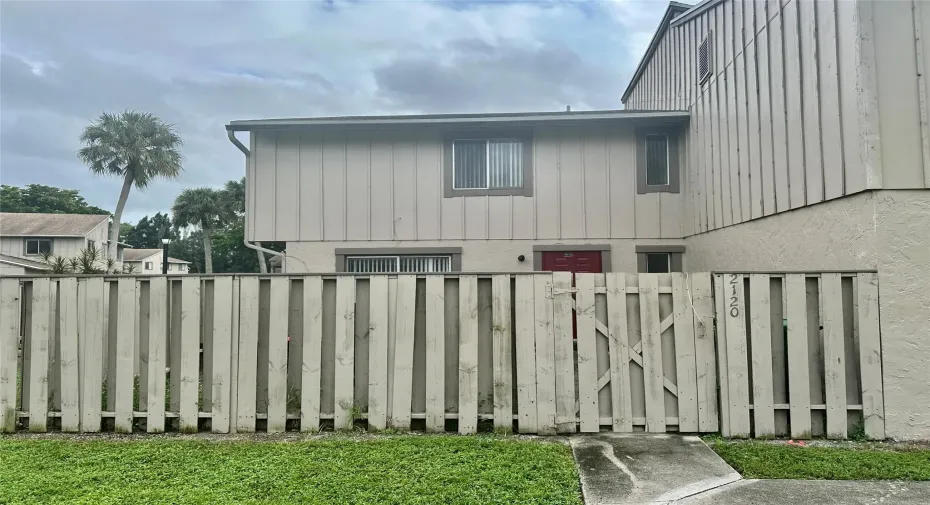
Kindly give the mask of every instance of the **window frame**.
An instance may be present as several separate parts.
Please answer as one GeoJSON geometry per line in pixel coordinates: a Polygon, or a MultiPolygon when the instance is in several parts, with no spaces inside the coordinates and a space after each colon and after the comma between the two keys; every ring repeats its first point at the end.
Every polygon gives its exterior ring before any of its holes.
{"type": "MultiPolygon", "coordinates": [[[[384,247],[376,248],[335,248],[335,271],[341,273],[352,273],[347,271],[347,259],[351,257],[368,256],[394,256],[398,257],[405,256],[449,256],[451,260],[451,271],[442,273],[452,273],[461,271],[461,261],[462,247],[384,247]]],[[[385,275],[409,274],[413,275],[422,274],[430,274],[430,272],[417,273],[413,272],[392,272],[385,275]]],[[[357,275],[369,275],[364,272],[357,275]]]]}
{"type": "Polygon", "coordinates": [[[648,155],[645,160],[645,183],[647,187],[656,187],[669,186],[671,179],[671,165],[669,156],[671,140],[669,136],[666,132],[662,132],[658,133],[645,133],[644,146],[648,146],[648,144],[650,137],[664,137],[666,146],[665,169],[665,184],[650,184],[648,174],[649,165],[648,155]]]}
{"type": "Polygon", "coordinates": [[[679,151],[679,128],[664,126],[638,129],[636,133],[636,150],[637,194],[658,193],[664,192],[669,193],[680,193],[680,181],[681,171],[679,151]],[[668,184],[658,185],[647,185],[648,176],[647,169],[646,144],[648,136],[664,135],[667,141],[666,146],[667,152],[666,161],[668,176],[667,180],[668,184]]]}
{"type": "Polygon", "coordinates": [[[145,263],[144,261],[143,268],[145,270],[154,270],[154,262],[152,262],[146,261],[145,263]]]}
{"type": "Polygon", "coordinates": [[[449,131],[444,133],[443,154],[443,181],[444,197],[449,198],[471,196],[518,196],[531,197],[533,185],[533,130],[526,129],[474,128],[476,129],[449,131]],[[521,142],[523,147],[522,160],[522,187],[506,188],[465,188],[459,189],[454,187],[454,141],[474,141],[483,140],[487,141],[502,140],[521,142]]]}
{"type": "Polygon", "coordinates": [[[54,241],[52,238],[40,237],[30,237],[24,239],[24,256],[41,256],[43,253],[39,244],[44,241],[49,243],[48,250],[49,255],[54,253],[54,241]],[[29,253],[29,242],[36,242],[37,244],[36,253],[29,253]]]}
{"type": "Polygon", "coordinates": [[[685,252],[685,246],[681,245],[637,245],[635,249],[637,260],[637,273],[648,273],[648,255],[653,254],[668,254],[669,273],[674,273],[683,272],[683,256],[685,252]]]}

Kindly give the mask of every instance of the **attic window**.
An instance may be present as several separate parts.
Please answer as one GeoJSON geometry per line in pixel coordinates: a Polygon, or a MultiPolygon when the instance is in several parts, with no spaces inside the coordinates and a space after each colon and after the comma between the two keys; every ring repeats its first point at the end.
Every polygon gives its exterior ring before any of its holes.
{"type": "Polygon", "coordinates": [[[702,85],[711,75],[712,67],[712,56],[709,47],[709,42],[712,36],[712,31],[705,38],[700,45],[698,53],[698,63],[699,81],[702,85]]]}

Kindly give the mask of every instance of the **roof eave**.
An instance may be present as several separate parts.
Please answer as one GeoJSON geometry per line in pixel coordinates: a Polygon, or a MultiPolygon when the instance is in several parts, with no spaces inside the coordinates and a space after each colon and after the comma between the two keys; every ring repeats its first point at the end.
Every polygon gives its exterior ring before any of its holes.
{"type": "Polygon", "coordinates": [[[317,127],[375,127],[423,125],[476,126],[498,124],[527,125],[541,123],[569,123],[591,121],[662,119],[685,119],[689,117],[688,111],[619,111],[597,111],[536,113],[521,115],[506,114],[444,115],[392,116],[305,118],[250,120],[231,121],[225,128],[230,131],[249,131],[267,129],[283,129],[317,127]]]}
{"type": "Polygon", "coordinates": [[[641,76],[657,48],[662,36],[668,29],[676,14],[684,14],[695,8],[694,6],[673,1],[669,4],[644,54],[636,68],[633,75],[621,98],[621,102],[625,103],[641,76]]]}

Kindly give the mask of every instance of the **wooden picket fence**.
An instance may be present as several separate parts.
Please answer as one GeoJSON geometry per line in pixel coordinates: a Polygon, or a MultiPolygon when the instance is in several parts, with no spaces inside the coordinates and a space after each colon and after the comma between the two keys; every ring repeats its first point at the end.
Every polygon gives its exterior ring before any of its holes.
{"type": "MultiPolygon", "coordinates": [[[[735,436],[810,433],[818,395],[795,395],[795,387],[806,379],[792,374],[790,430],[783,414],[781,353],[773,321],[781,315],[780,276],[739,276],[751,289],[736,293],[737,316],[729,317],[730,281],[710,274],[575,274],[557,272],[524,274],[183,276],[5,277],[0,282],[0,429],[75,432],[118,431],[246,432],[353,428],[473,432],[483,429],[545,434],[587,432],[718,432],[735,436]],[[773,337],[769,354],[756,341],[768,331],[773,337]],[[767,281],[772,286],[768,305],[758,292],[767,281]],[[794,412],[807,412],[807,423],[794,412]]],[[[834,360],[837,341],[849,333],[851,342],[861,344],[864,378],[880,365],[874,273],[854,277],[814,276],[814,290],[823,283],[824,303],[797,302],[797,276],[787,276],[789,330],[822,310],[831,339],[824,350],[834,360]],[[854,331],[837,322],[835,314],[858,321],[854,331]],[[842,302],[830,298],[835,280],[841,280],[842,302]],[[856,289],[858,307],[847,303],[847,288],[856,289]]],[[[850,426],[866,415],[866,433],[876,436],[873,412],[881,412],[881,390],[867,389],[853,402],[840,402],[832,362],[815,369],[814,353],[802,354],[791,345],[790,363],[803,363],[810,384],[828,372],[827,420],[831,436],[841,433],[834,408],[850,413],[850,426]]],[[[847,376],[858,377],[859,366],[845,368],[847,376]]],[[[846,381],[847,389],[859,391],[857,379],[846,381]]]]}
{"type": "Polygon", "coordinates": [[[847,438],[851,430],[858,430],[870,439],[885,439],[881,349],[879,330],[878,277],[876,273],[780,274],[715,274],[718,361],[722,364],[720,376],[721,431],[724,436],[769,438],[773,436],[847,438]]]}

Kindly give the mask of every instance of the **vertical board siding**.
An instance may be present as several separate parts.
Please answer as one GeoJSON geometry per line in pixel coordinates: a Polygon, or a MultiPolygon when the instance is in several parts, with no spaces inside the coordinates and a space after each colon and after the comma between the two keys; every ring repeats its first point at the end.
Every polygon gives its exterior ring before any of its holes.
{"type": "Polygon", "coordinates": [[[30,430],[92,431],[99,429],[196,432],[203,417],[213,432],[318,430],[325,425],[344,430],[361,421],[374,431],[388,427],[469,433],[491,428],[541,434],[597,432],[604,426],[616,432],[722,432],[730,436],[770,437],[787,430],[800,439],[823,427],[831,438],[845,438],[851,412],[862,411],[867,437],[884,436],[876,275],[872,274],[751,274],[707,274],[576,274],[556,272],[526,274],[337,276],[324,284],[322,276],[163,277],[2,279],[2,326],[4,372],[19,369],[15,354],[19,324],[25,331],[23,411],[17,411],[15,387],[3,382],[4,431],[16,431],[19,417],[27,418],[30,430]],[[168,402],[165,383],[170,346],[177,346],[178,399],[168,402]],[[288,385],[288,333],[299,339],[299,387],[288,385]],[[112,407],[101,413],[100,390],[105,365],[115,372],[112,407]],[[786,284],[787,352],[781,347],[776,318],[781,316],[781,278],[786,284]],[[104,366],[105,304],[111,306],[112,335],[104,366]],[[40,347],[50,345],[52,322],[57,329],[56,360],[40,347]],[[133,376],[147,394],[133,405],[133,376]],[[814,345],[815,324],[823,325],[822,347],[814,345]],[[60,407],[49,402],[32,410],[44,398],[60,398],[60,407]],[[61,383],[46,379],[57,369],[61,383]],[[718,384],[723,417],[717,415],[718,384]],[[258,392],[267,386],[266,400],[259,400],[258,392]],[[177,324],[169,341],[169,320],[177,324]],[[778,420],[790,410],[790,423],[778,420]]]}

